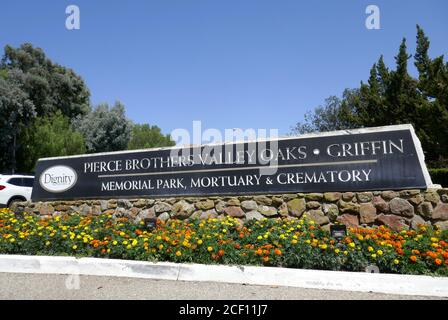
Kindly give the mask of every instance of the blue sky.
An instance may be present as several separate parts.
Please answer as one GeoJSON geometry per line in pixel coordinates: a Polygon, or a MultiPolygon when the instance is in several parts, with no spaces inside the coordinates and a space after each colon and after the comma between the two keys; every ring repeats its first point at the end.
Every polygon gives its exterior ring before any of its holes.
{"type": "Polygon", "coordinates": [[[294,123],[302,119],[305,112],[320,104],[330,95],[340,95],[345,88],[355,87],[368,77],[370,67],[383,53],[387,64],[392,67],[402,36],[407,38],[410,54],[415,50],[415,24],[420,24],[431,39],[431,56],[448,55],[448,0],[407,1],[387,0],[292,1],[282,0],[135,0],[131,1],[79,0],[51,0],[29,1],[16,0],[3,2],[0,8],[0,46],[8,44],[18,46],[25,41],[44,49],[50,59],[72,68],[83,77],[91,91],[92,103],[122,101],[126,106],[128,115],[134,122],[156,124],[166,133],[176,128],[192,129],[192,120],[202,120],[204,128],[277,128],[281,134],[287,134],[294,123]],[[81,29],[70,31],[65,28],[65,8],[70,4],[78,5],[81,12],[81,29]],[[373,3],[380,8],[381,30],[369,30],[365,28],[366,6],[373,3]]]}

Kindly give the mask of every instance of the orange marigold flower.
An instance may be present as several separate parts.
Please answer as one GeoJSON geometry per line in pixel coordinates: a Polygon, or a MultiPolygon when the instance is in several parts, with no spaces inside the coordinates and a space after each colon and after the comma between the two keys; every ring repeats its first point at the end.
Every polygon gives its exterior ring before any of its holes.
{"type": "Polygon", "coordinates": [[[223,256],[225,252],[223,249],[221,249],[218,251],[218,255],[220,256],[223,256]]]}
{"type": "Polygon", "coordinates": [[[275,249],[274,252],[276,255],[281,255],[282,254],[281,250],[277,249],[275,249]]]}
{"type": "Polygon", "coordinates": [[[435,259],[435,264],[437,265],[441,265],[442,264],[442,260],[440,259],[435,259]]]}
{"type": "Polygon", "coordinates": [[[269,256],[264,256],[263,259],[264,262],[268,262],[269,260],[269,256]]]}
{"type": "Polygon", "coordinates": [[[410,260],[413,262],[416,262],[417,261],[417,257],[415,255],[411,255],[413,256],[410,256],[410,260]]]}

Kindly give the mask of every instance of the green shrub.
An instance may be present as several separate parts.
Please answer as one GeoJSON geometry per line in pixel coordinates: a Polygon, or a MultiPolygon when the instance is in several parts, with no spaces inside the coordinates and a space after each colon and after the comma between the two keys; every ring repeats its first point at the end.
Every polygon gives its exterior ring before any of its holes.
{"type": "Polygon", "coordinates": [[[439,168],[435,169],[429,169],[429,172],[433,183],[442,185],[444,187],[448,187],[448,168],[439,168]]]}

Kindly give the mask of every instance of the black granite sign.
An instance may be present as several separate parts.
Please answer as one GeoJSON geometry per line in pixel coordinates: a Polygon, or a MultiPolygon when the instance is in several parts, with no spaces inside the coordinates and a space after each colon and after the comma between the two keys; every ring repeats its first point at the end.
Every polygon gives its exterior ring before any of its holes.
{"type": "Polygon", "coordinates": [[[65,199],[162,197],[167,196],[236,195],[241,194],[343,191],[357,191],[420,188],[427,188],[431,183],[419,141],[410,125],[393,126],[315,134],[274,140],[183,148],[167,148],[40,159],[37,164],[36,177],[32,195],[33,201],[65,199]]]}

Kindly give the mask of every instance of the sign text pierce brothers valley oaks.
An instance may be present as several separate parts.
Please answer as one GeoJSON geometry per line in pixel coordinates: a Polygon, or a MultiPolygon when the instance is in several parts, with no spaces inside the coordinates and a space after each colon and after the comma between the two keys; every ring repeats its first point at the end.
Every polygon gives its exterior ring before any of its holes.
{"type": "Polygon", "coordinates": [[[431,184],[419,142],[411,125],[384,127],[334,132],[273,140],[183,148],[171,148],[40,159],[37,165],[36,178],[32,197],[34,201],[42,200],[133,197],[204,195],[236,195],[241,194],[376,190],[418,188],[426,188],[431,184]]]}

